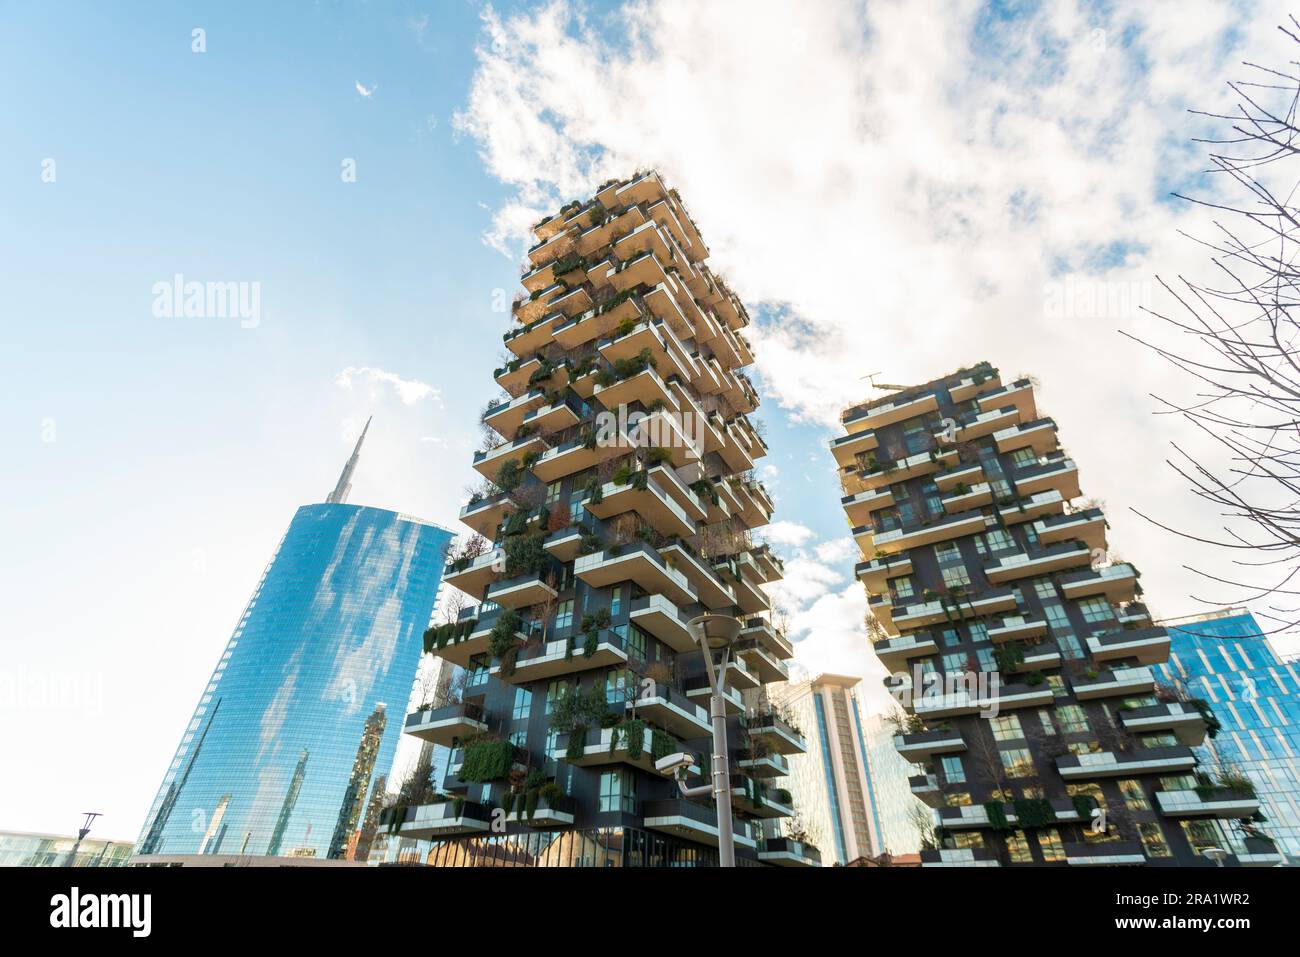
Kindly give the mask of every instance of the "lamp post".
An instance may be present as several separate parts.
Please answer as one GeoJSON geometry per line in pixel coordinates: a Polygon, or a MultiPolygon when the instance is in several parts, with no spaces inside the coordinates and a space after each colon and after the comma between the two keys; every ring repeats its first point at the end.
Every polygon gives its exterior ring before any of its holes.
{"type": "Polygon", "coordinates": [[[70,852],[65,866],[70,867],[76,866],[76,861],[80,846],[82,842],[89,832],[96,817],[101,816],[101,812],[83,812],[85,816],[85,820],[83,826],[79,829],[77,839],[70,852]]]}
{"type": "Polygon", "coordinates": [[[1210,847],[1201,851],[1202,855],[1214,862],[1216,866],[1221,867],[1226,866],[1226,861],[1230,854],[1228,851],[1218,847],[1210,847]]]}
{"type": "Polygon", "coordinates": [[[733,647],[741,631],[741,623],[732,616],[707,613],[691,620],[687,625],[703,654],[710,691],[713,753],[711,758],[712,786],[688,789],[680,778],[679,785],[683,794],[711,791],[716,805],[719,840],[719,863],[721,867],[735,867],[735,861],[725,708],[722,690],[733,647]]]}

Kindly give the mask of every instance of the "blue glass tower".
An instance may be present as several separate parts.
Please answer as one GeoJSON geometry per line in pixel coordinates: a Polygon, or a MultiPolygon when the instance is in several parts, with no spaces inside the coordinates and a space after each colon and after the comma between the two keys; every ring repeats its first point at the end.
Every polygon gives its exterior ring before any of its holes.
{"type": "Polygon", "coordinates": [[[1266,821],[1263,826],[1292,864],[1300,863],[1300,679],[1294,659],[1281,660],[1248,610],[1238,608],[1162,623],[1169,631],[1172,646],[1168,664],[1160,666],[1164,679],[1184,687],[1191,696],[1207,699],[1222,727],[1197,750],[1202,763],[1212,766],[1221,761],[1237,766],[1253,780],[1266,821]]]}
{"type": "Polygon", "coordinates": [[[344,504],[361,441],[326,503],[299,508],[226,646],[167,771],[136,846],[136,864],[195,855],[245,855],[365,861],[374,835],[387,772],[392,760],[441,577],[443,553],[452,533],[430,523],[386,510],[344,504]]]}

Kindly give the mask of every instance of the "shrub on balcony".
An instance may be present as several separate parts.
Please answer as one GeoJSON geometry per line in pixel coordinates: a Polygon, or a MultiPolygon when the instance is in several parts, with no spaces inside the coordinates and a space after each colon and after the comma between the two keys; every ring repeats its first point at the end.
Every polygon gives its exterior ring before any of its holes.
{"type": "Polygon", "coordinates": [[[461,770],[457,776],[462,782],[483,783],[503,779],[509,774],[514,759],[514,746],[509,740],[499,740],[491,741],[481,740],[466,746],[461,770]]]}
{"type": "Polygon", "coordinates": [[[524,473],[518,460],[510,459],[501,465],[494,480],[496,485],[504,491],[508,492],[517,489],[523,481],[524,473]]]}
{"type": "Polygon", "coordinates": [[[1017,799],[1014,803],[1015,814],[1018,822],[1018,826],[1022,829],[1047,827],[1055,824],[1056,820],[1055,812],[1050,801],[1043,799],[1017,799]]]}
{"type": "Polygon", "coordinates": [[[1034,670],[1025,675],[1024,682],[1027,686],[1034,687],[1040,685],[1045,681],[1045,677],[1042,671],[1034,670]]]}
{"type": "Polygon", "coordinates": [[[657,761],[662,758],[677,751],[679,747],[678,742],[668,733],[658,729],[652,729],[651,738],[651,759],[657,761]]]}
{"type": "Polygon", "coordinates": [[[646,453],[646,462],[648,467],[652,467],[663,464],[670,464],[672,459],[672,455],[669,449],[662,447],[653,447],[646,453]]]}
{"type": "Polygon", "coordinates": [[[1014,827],[1008,822],[1005,812],[1004,803],[1000,800],[994,800],[983,803],[984,808],[992,829],[996,831],[1010,831],[1014,827]]]}
{"type": "Polygon", "coordinates": [[[629,464],[624,464],[617,469],[613,474],[611,480],[614,484],[621,485],[627,485],[631,481],[633,474],[633,467],[629,464]]]}
{"type": "Polygon", "coordinates": [[[523,626],[522,618],[516,610],[507,608],[502,611],[489,634],[489,650],[492,656],[500,660],[505,671],[508,663],[511,667],[504,672],[508,674],[513,671],[513,660],[517,652],[519,644],[517,633],[523,626]]]}
{"type": "Polygon", "coordinates": [[[536,575],[541,573],[549,566],[550,558],[544,547],[545,534],[539,531],[524,535],[517,535],[507,540],[504,546],[506,558],[506,577],[514,577],[522,575],[536,575]]]}
{"type": "Polygon", "coordinates": [[[1013,643],[995,649],[993,653],[993,660],[999,672],[1010,674],[1015,672],[1024,660],[1024,650],[1019,644],[1013,643]]]}
{"type": "Polygon", "coordinates": [[[1091,821],[1093,809],[1098,806],[1095,798],[1090,795],[1084,794],[1077,794],[1072,796],[1071,800],[1076,813],[1080,818],[1082,822],[1087,822],[1091,821]]]}
{"type": "Polygon", "coordinates": [[[611,734],[610,753],[613,754],[617,749],[620,739],[625,743],[629,758],[635,760],[640,758],[644,749],[644,731],[646,726],[644,721],[637,719],[624,719],[614,726],[611,734]]]}

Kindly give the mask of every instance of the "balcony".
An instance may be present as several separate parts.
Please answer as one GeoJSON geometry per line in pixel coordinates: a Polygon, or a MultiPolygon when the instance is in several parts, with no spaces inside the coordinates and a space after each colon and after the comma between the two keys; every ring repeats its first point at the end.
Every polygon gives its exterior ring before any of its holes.
{"type": "Polygon", "coordinates": [[[576,560],[581,550],[584,535],[589,534],[583,526],[572,526],[555,531],[546,538],[543,544],[545,551],[558,561],[565,563],[576,560]]]}
{"type": "Polygon", "coordinates": [[[960,688],[955,690],[941,689],[923,689],[920,694],[913,693],[911,709],[915,715],[927,720],[932,720],[964,715],[972,715],[991,710],[1005,711],[1028,707],[1039,707],[1051,704],[1055,698],[1050,687],[1045,681],[1035,685],[1023,684],[1008,684],[999,682],[995,688],[991,687],[985,691],[960,688]]]}
{"type": "Polygon", "coordinates": [[[683,574],[695,588],[701,602],[709,609],[713,610],[729,608],[737,603],[737,598],[732,588],[721,579],[711,566],[682,543],[676,543],[661,549],[660,553],[671,567],[683,574]]]}
{"type": "Polygon", "coordinates": [[[786,776],[790,773],[789,765],[786,759],[782,754],[772,751],[760,749],[756,752],[742,751],[735,762],[737,769],[755,778],[770,778],[786,776]]]}
{"type": "Polygon", "coordinates": [[[486,833],[489,829],[491,817],[490,808],[476,802],[453,800],[448,800],[429,804],[387,809],[389,820],[385,822],[391,829],[391,833],[407,838],[431,840],[447,836],[480,833],[486,833]],[[400,823],[394,827],[390,822],[393,817],[400,817],[400,823]]]}
{"type": "Polygon", "coordinates": [[[535,408],[525,414],[522,425],[533,431],[544,434],[556,432],[577,425],[585,413],[583,403],[573,395],[568,395],[555,401],[535,408]]]}
{"type": "Polygon", "coordinates": [[[1015,594],[1010,588],[991,589],[977,597],[968,597],[929,600],[916,604],[894,609],[893,622],[898,630],[907,630],[955,620],[982,617],[1000,612],[1013,611],[1018,606],[1015,594]]]}
{"type": "Polygon", "coordinates": [[[923,850],[920,853],[922,867],[996,867],[1001,866],[991,850],[983,848],[946,848],[942,849],[923,850]]]}
{"type": "Polygon", "coordinates": [[[1065,597],[1071,599],[1083,598],[1095,595],[1103,595],[1114,604],[1135,600],[1137,594],[1138,576],[1136,571],[1131,565],[1121,563],[1094,570],[1090,569],[1061,576],[1060,583],[1065,597]]]}
{"type": "MultiPolygon", "coordinates": [[[[553,760],[561,760],[579,767],[593,767],[624,764],[655,774],[651,727],[644,727],[640,749],[631,748],[626,733],[616,728],[596,728],[557,735],[556,745],[549,755],[553,760]],[[581,743],[574,746],[573,756],[569,752],[570,740],[573,734],[582,734],[581,743]],[[619,737],[615,743],[615,733],[619,737]]],[[[692,772],[698,775],[699,769],[693,766],[692,772]]]]}
{"type": "Polygon", "coordinates": [[[987,634],[990,640],[995,643],[1036,638],[1046,636],[1049,630],[1045,619],[1028,617],[1021,615],[1009,615],[990,623],[987,634]]]}
{"type": "Polygon", "coordinates": [[[636,717],[653,723],[684,741],[706,738],[711,734],[712,726],[706,710],[669,686],[657,682],[646,685],[634,699],[629,699],[626,706],[630,714],[634,710],[636,717]]]}
{"type": "Polygon", "coordinates": [[[1204,743],[1207,731],[1207,723],[1201,711],[1192,704],[1181,702],[1170,702],[1136,708],[1120,708],[1118,713],[1123,729],[1134,734],[1146,734],[1160,732],[1173,733],[1181,745],[1198,746],[1204,743]]]}
{"type": "Polygon", "coordinates": [[[1075,698],[1079,700],[1089,700],[1106,697],[1126,697],[1147,694],[1155,690],[1155,676],[1149,667],[1136,667],[1099,671],[1091,678],[1086,676],[1074,679],[1070,683],[1075,698]]]}
{"type": "Polygon", "coordinates": [[[1092,559],[1092,552],[1084,543],[1064,543],[1041,549],[1028,550],[1000,557],[985,564],[984,568],[986,576],[991,583],[999,584],[1089,565],[1092,559]]]}
{"type": "Polygon", "coordinates": [[[856,481],[859,490],[874,489],[935,473],[957,462],[957,452],[932,450],[891,461],[878,461],[869,457],[867,463],[860,468],[850,467],[847,471],[856,481]]]}
{"type": "Polygon", "coordinates": [[[1024,673],[1054,669],[1060,667],[1062,661],[1059,646],[1053,642],[1042,642],[1038,644],[1025,647],[1021,661],[1012,670],[1016,673],[1024,673]]]}
{"type": "Polygon", "coordinates": [[[760,843],[758,849],[758,857],[761,862],[774,866],[793,867],[821,867],[821,856],[818,849],[810,845],[783,837],[767,838],[760,843]]]}
{"type": "Polygon", "coordinates": [[[494,662],[489,669],[490,676],[511,684],[523,684],[588,670],[626,666],[628,657],[623,638],[613,631],[605,630],[599,633],[591,655],[586,653],[585,634],[576,634],[570,638],[552,640],[523,646],[517,653],[512,671],[507,675],[500,662],[494,662]]]}
{"type": "Polygon", "coordinates": [[[695,365],[674,333],[662,320],[643,319],[629,331],[601,341],[598,346],[600,354],[611,363],[620,361],[629,362],[635,360],[647,350],[655,368],[664,376],[676,375],[688,380],[695,376],[695,365]]]}
{"type": "Polygon", "coordinates": [[[680,505],[661,488],[657,481],[651,481],[648,473],[639,471],[632,474],[626,483],[608,482],[601,487],[599,502],[594,494],[585,501],[584,509],[599,518],[610,519],[617,515],[634,512],[648,525],[664,537],[689,537],[695,534],[696,527],[680,505]]]}
{"type": "Polygon", "coordinates": [[[751,551],[752,558],[763,574],[762,580],[767,584],[782,579],[784,575],[784,563],[771,549],[767,544],[756,546],[751,551]]]}
{"type": "Polygon", "coordinates": [[[481,476],[493,481],[502,465],[512,459],[522,459],[531,453],[542,454],[546,449],[546,442],[539,435],[532,435],[515,441],[505,443],[490,450],[476,452],[473,461],[473,467],[481,476]]]}
{"type": "Polygon", "coordinates": [[[1147,864],[1147,859],[1141,844],[1135,841],[1107,841],[1098,843],[1065,843],[1064,850],[1067,864],[1071,866],[1138,866],[1147,864]]]}
{"type": "Polygon", "coordinates": [[[951,494],[941,499],[941,503],[945,511],[950,514],[959,513],[982,507],[991,504],[993,496],[991,485],[985,481],[971,486],[960,484],[955,487],[951,494]]]}
{"type": "Polygon", "coordinates": [[[851,525],[858,526],[870,523],[872,514],[895,504],[892,487],[887,487],[869,490],[850,495],[846,495],[841,498],[842,506],[851,525]]]}
{"type": "Polygon", "coordinates": [[[771,622],[761,617],[752,617],[744,621],[740,637],[747,640],[751,639],[759,641],[769,649],[773,655],[783,660],[790,660],[793,656],[793,646],[783,633],[775,629],[771,622]]]}
{"type": "Polygon", "coordinates": [[[487,589],[496,579],[505,561],[503,553],[498,549],[494,548],[467,561],[463,560],[446,565],[442,577],[443,582],[468,593],[478,601],[482,601],[487,589]]]}
{"type": "Polygon", "coordinates": [[[876,533],[873,539],[875,550],[887,555],[983,532],[987,523],[986,517],[979,510],[951,516],[928,523],[922,522],[913,523],[900,528],[876,533]]]}
{"type": "Polygon", "coordinates": [[[852,465],[858,456],[874,450],[879,447],[875,431],[866,430],[838,437],[830,442],[830,449],[837,464],[841,467],[852,465]]]}
{"type": "Polygon", "coordinates": [[[1156,791],[1154,795],[1159,812],[1167,817],[1178,818],[1201,817],[1209,816],[1219,818],[1244,819],[1251,817],[1259,811],[1261,805],[1253,792],[1228,788],[1201,788],[1196,789],[1156,791]]]}
{"type": "Polygon", "coordinates": [[[769,750],[785,755],[806,753],[806,741],[803,735],[774,713],[768,712],[748,717],[744,723],[751,737],[762,736],[769,750]]]}
{"type": "Polygon", "coordinates": [[[1082,511],[1064,514],[1034,522],[1033,526],[1041,545],[1047,545],[1073,539],[1081,540],[1093,549],[1107,549],[1107,522],[1100,508],[1090,508],[1082,511]]]}
{"type": "Polygon", "coordinates": [[[942,729],[896,735],[894,737],[895,748],[901,757],[911,762],[920,764],[929,763],[937,755],[963,752],[967,749],[964,739],[960,732],[952,729],[942,729]]]}
{"type": "Polygon", "coordinates": [[[1032,384],[1026,378],[1015,382],[1010,385],[995,389],[980,396],[978,400],[979,407],[984,410],[1014,405],[1018,410],[1021,421],[1031,421],[1036,417],[1037,412],[1032,384]]]}
{"type": "Polygon", "coordinates": [[[577,810],[577,802],[573,797],[566,795],[559,795],[550,798],[539,796],[530,816],[526,807],[512,809],[505,819],[509,823],[521,824],[531,827],[547,827],[568,826],[573,824],[577,810]]]}
{"type": "Polygon", "coordinates": [[[854,433],[869,429],[876,429],[939,409],[936,393],[929,392],[913,398],[873,404],[866,408],[858,407],[846,411],[842,418],[843,426],[850,432],[854,433]]]}
{"type": "Polygon", "coordinates": [[[687,621],[682,615],[678,607],[662,595],[652,594],[633,599],[629,620],[679,653],[690,652],[697,649],[687,621]]]}
{"type": "Polygon", "coordinates": [[[1126,628],[1133,627],[1141,628],[1151,626],[1153,622],[1149,611],[1144,604],[1137,602],[1131,602],[1116,610],[1116,618],[1120,625],[1126,628]]]}
{"type": "Polygon", "coordinates": [[[493,602],[502,607],[514,609],[526,608],[557,597],[559,592],[547,579],[558,581],[559,572],[536,572],[494,582],[487,587],[482,600],[493,602]]]}
{"type": "MultiPolygon", "coordinates": [[[[719,835],[716,812],[710,807],[680,798],[664,800],[646,801],[642,805],[643,824],[646,828],[716,847],[719,835]]],[[[754,850],[757,846],[754,830],[749,822],[733,819],[734,846],[754,850]]]]}
{"type": "Polygon", "coordinates": [[[532,355],[552,341],[552,329],[566,318],[559,312],[546,315],[541,314],[551,307],[543,300],[539,299],[526,304],[516,313],[516,317],[522,319],[523,314],[542,316],[526,321],[524,325],[507,333],[503,337],[504,344],[516,357],[523,358],[532,355]]]}
{"type": "Polygon", "coordinates": [[[1068,781],[1147,774],[1173,774],[1189,771],[1195,766],[1196,760],[1190,748],[1183,746],[1169,746],[1154,748],[1138,748],[1120,752],[1107,751],[1078,755],[1066,755],[1056,759],[1057,771],[1063,779],[1068,781]]]}
{"type": "Polygon", "coordinates": [[[748,667],[761,684],[789,681],[789,668],[780,658],[776,656],[761,642],[757,640],[739,641],[735,647],[735,652],[748,667]]]}
{"type": "Polygon", "coordinates": [[[888,579],[912,574],[913,566],[910,556],[904,554],[892,557],[880,558],[858,563],[855,568],[855,573],[869,593],[883,593],[887,588],[888,579]]]}
{"type": "Polygon", "coordinates": [[[743,575],[736,559],[731,558],[714,563],[714,568],[724,581],[730,585],[736,597],[736,603],[746,615],[755,615],[770,610],[770,600],[765,592],[743,575]]]}
{"type": "Polygon", "coordinates": [[[1038,456],[1044,456],[1058,447],[1057,426],[1051,418],[1045,418],[1031,421],[994,433],[995,442],[1000,453],[1007,453],[1023,448],[1031,448],[1038,456]]]}
{"type": "Polygon", "coordinates": [[[678,412],[678,403],[665,382],[654,369],[648,368],[606,385],[601,385],[598,380],[593,396],[608,410],[617,410],[619,406],[637,403],[646,408],[661,405],[675,412],[678,412]]]}
{"type": "Polygon", "coordinates": [[[937,653],[938,647],[934,637],[927,632],[923,632],[880,641],[874,644],[874,653],[888,672],[892,673],[906,669],[908,663],[912,658],[929,656],[937,653]]]}
{"type": "Polygon", "coordinates": [[[952,492],[959,485],[963,484],[971,488],[985,478],[984,467],[980,464],[967,465],[959,464],[956,467],[936,473],[933,479],[938,490],[942,493],[952,492]]]}
{"type": "MultiPolygon", "coordinates": [[[[459,641],[454,641],[432,651],[434,655],[468,669],[473,658],[486,654],[488,650],[491,630],[494,624],[494,617],[484,621],[478,622],[471,634],[459,641]]],[[[527,640],[527,636],[522,632],[516,632],[516,639],[522,642],[527,640]]]]}
{"type": "MultiPolygon", "coordinates": [[[[973,415],[965,415],[958,419],[956,432],[954,439],[959,442],[967,442],[1012,428],[1020,422],[1020,413],[1013,404],[1005,408],[1001,407],[985,410],[973,415]]],[[[945,433],[935,433],[935,440],[942,440],[945,433]]]]}
{"type": "Polygon", "coordinates": [[[543,389],[534,389],[516,398],[493,406],[484,414],[483,422],[507,438],[513,437],[523,423],[526,415],[531,411],[547,404],[547,391],[543,389]]]}
{"type": "Polygon", "coordinates": [[[650,594],[662,594],[678,606],[697,603],[699,599],[694,589],[684,575],[672,568],[647,544],[640,542],[579,557],[575,562],[573,573],[585,583],[594,587],[606,587],[631,580],[650,594]]]}
{"type": "Polygon", "coordinates": [[[1282,865],[1285,861],[1283,855],[1278,852],[1275,842],[1270,838],[1262,836],[1246,836],[1236,854],[1239,865],[1245,867],[1273,867],[1282,865]]]}
{"type": "Polygon", "coordinates": [[[731,779],[731,796],[734,809],[755,818],[767,820],[777,818],[794,816],[793,802],[788,791],[778,788],[768,788],[759,781],[743,775],[733,775],[731,779]]]}
{"type": "Polygon", "coordinates": [[[460,521],[477,533],[489,539],[493,539],[506,514],[516,509],[507,492],[468,503],[461,509],[459,515],[460,521]]]}
{"type": "Polygon", "coordinates": [[[1050,490],[1054,490],[1060,493],[1063,499],[1068,500],[1078,497],[1081,493],[1076,464],[1071,460],[1060,457],[1032,466],[1014,472],[1014,483],[1017,494],[1022,497],[1050,490]]]}
{"type": "Polygon", "coordinates": [[[1000,388],[1001,384],[1000,376],[992,369],[965,377],[948,389],[949,396],[952,402],[957,403],[965,402],[982,393],[991,393],[1000,388]]]}
{"type": "Polygon", "coordinates": [[[936,776],[932,774],[909,776],[908,781],[911,794],[916,798],[932,808],[936,808],[943,805],[944,797],[936,776]]]}
{"type": "Polygon", "coordinates": [[[483,710],[480,706],[470,703],[460,703],[439,708],[413,712],[406,717],[404,728],[405,733],[436,745],[450,747],[459,739],[472,734],[486,732],[488,728],[483,710]]]}
{"type": "Polygon", "coordinates": [[[1136,658],[1140,664],[1147,665],[1162,663],[1169,659],[1170,641],[1167,630],[1161,626],[1142,629],[1122,630],[1087,638],[1087,649],[1094,661],[1099,662],[1110,660],[1136,658]]]}
{"type": "Polygon", "coordinates": [[[544,451],[531,467],[532,474],[540,480],[549,483],[596,466],[608,459],[625,455],[638,448],[643,444],[636,435],[621,430],[617,435],[598,441],[594,432],[585,440],[574,440],[544,451]]]}
{"type": "MultiPolygon", "coordinates": [[[[711,693],[706,676],[686,680],[685,689],[688,697],[700,703],[708,711],[711,693]]],[[[746,713],[746,707],[742,695],[733,687],[724,686],[722,695],[725,715],[739,715],[746,713]]]]}
{"type": "Polygon", "coordinates": [[[1066,505],[1060,493],[1054,489],[1036,494],[1024,499],[1018,499],[1008,502],[1000,502],[998,506],[999,514],[1005,524],[1016,524],[1041,518],[1045,516],[1062,514],[1066,505]]]}

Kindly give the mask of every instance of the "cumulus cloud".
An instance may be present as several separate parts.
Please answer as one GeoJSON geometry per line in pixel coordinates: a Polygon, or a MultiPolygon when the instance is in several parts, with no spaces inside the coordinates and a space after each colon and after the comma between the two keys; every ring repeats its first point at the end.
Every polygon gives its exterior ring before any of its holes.
{"type": "Polygon", "coordinates": [[[804,525],[786,520],[781,520],[772,523],[762,529],[763,533],[766,539],[773,544],[787,546],[801,546],[808,542],[814,535],[813,531],[804,525]]]}
{"type": "Polygon", "coordinates": [[[427,398],[441,404],[441,394],[438,389],[427,383],[413,379],[405,379],[396,374],[377,367],[357,367],[349,366],[342,370],[336,378],[336,385],[351,392],[357,381],[368,381],[374,390],[380,387],[390,387],[404,405],[413,405],[427,398]]]}
{"type": "MultiPolygon", "coordinates": [[[[1242,58],[1276,63],[1290,54],[1274,29],[1286,10],[1245,1],[1207,0],[1192,4],[1104,4],[1070,0],[1005,9],[981,3],[842,2],[756,4],[742,0],[641,0],[596,21],[582,7],[558,1],[507,17],[487,7],[477,72],[455,130],[476,140],[488,171],[511,188],[484,241],[518,256],[530,223],[608,178],[656,165],[681,191],[710,244],[715,265],[750,306],[760,390],[793,420],[832,428],[842,407],[869,392],[864,375],[908,385],[987,357],[1008,375],[1035,374],[1044,410],[1055,417],[1089,494],[1111,502],[1112,542],[1140,564],[1156,614],[1185,613],[1194,581],[1180,565],[1198,552],[1130,514],[1133,505],[1179,528],[1208,520],[1164,461],[1170,438],[1197,450],[1199,440],[1172,418],[1153,419],[1151,393],[1185,394],[1189,388],[1154,357],[1117,333],[1150,334],[1158,324],[1138,307],[1155,299],[1154,277],[1203,270],[1204,252],[1177,230],[1209,231],[1200,213],[1167,199],[1172,187],[1214,188],[1194,180],[1203,162],[1190,138],[1205,129],[1187,108],[1218,109],[1242,58]]],[[[782,513],[797,519],[798,506],[787,498],[782,513]]]]}

